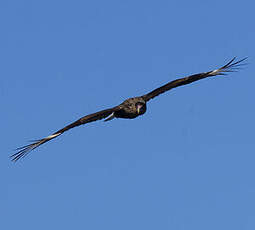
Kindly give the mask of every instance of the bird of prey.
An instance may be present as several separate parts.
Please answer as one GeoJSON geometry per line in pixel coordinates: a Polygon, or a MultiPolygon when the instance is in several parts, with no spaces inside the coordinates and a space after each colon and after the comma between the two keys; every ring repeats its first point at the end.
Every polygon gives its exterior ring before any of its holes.
{"type": "Polygon", "coordinates": [[[147,102],[159,95],[163,93],[176,87],[182,86],[205,78],[220,75],[225,75],[230,72],[234,72],[238,70],[244,64],[243,62],[246,58],[236,61],[236,58],[234,58],[223,66],[217,69],[210,71],[196,74],[192,75],[172,81],[148,93],[141,96],[130,98],[126,100],[117,106],[87,115],[79,119],[63,128],[48,136],[39,140],[37,140],[30,144],[17,149],[17,151],[15,154],[11,155],[12,161],[16,161],[25,156],[31,151],[43,144],[59,136],[70,129],[88,123],[96,121],[102,119],[107,118],[103,121],[109,121],[115,118],[120,118],[133,119],[145,113],[147,108],[147,102]]]}

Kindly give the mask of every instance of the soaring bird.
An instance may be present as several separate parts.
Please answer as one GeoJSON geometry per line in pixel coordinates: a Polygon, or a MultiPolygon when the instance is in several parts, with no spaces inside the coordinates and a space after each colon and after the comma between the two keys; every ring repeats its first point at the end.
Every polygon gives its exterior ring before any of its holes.
{"type": "Polygon", "coordinates": [[[31,151],[43,144],[59,136],[70,129],[81,125],[99,120],[106,118],[104,121],[109,121],[115,118],[133,119],[145,113],[147,108],[147,102],[159,95],[174,88],[188,84],[209,77],[220,75],[225,75],[230,72],[235,72],[244,64],[243,62],[246,58],[236,61],[235,57],[223,66],[217,69],[210,71],[196,74],[192,75],[172,81],[144,95],[136,97],[130,98],[126,100],[117,106],[94,113],[85,116],[79,119],[63,128],[48,136],[39,140],[37,140],[30,144],[17,149],[17,152],[11,155],[12,161],[16,161],[25,156],[31,151]]]}

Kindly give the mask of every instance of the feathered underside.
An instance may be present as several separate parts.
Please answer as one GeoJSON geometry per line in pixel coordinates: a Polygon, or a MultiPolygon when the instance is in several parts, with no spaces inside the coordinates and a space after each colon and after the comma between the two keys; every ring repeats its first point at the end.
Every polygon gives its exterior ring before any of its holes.
{"type": "Polygon", "coordinates": [[[38,140],[32,141],[32,143],[22,147],[16,149],[17,151],[15,154],[11,155],[12,161],[14,161],[14,162],[24,157],[30,152],[41,145],[59,136],[63,133],[72,128],[88,123],[102,119],[107,117],[113,113],[114,111],[118,110],[118,106],[115,107],[110,109],[103,110],[86,116],[85,116],[70,124],[54,133],[55,134],[49,135],[50,136],[38,140]]]}
{"type": "Polygon", "coordinates": [[[11,155],[12,161],[16,161],[26,156],[30,152],[41,145],[59,136],[68,130],[77,126],[105,118],[106,118],[106,121],[113,119],[114,117],[127,118],[133,118],[139,115],[135,114],[131,114],[137,111],[136,110],[135,100],[142,101],[146,109],[146,102],[159,95],[173,88],[192,83],[201,79],[218,75],[225,75],[230,72],[234,72],[238,70],[242,66],[246,63],[242,62],[248,58],[242,59],[238,61],[234,61],[237,59],[233,57],[233,59],[223,66],[215,70],[210,71],[192,75],[172,81],[140,97],[132,98],[126,100],[121,104],[115,107],[97,112],[83,117],[52,134],[47,137],[34,141],[30,144],[17,149],[17,152],[11,155]],[[131,107],[134,109],[130,112],[131,107]]]}
{"type": "Polygon", "coordinates": [[[230,72],[235,72],[241,68],[239,67],[241,67],[247,63],[243,62],[248,58],[244,58],[240,60],[236,61],[236,57],[235,57],[225,65],[215,70],[210,71],[202,73],[200,73],[189,76],[183,78],[177,79],[166,84],[142,96],[145,101],[147,102],[157,96],[167,91],[180,86],[192,83],[201,79],[218,75],[225,75],[230,72]]]}

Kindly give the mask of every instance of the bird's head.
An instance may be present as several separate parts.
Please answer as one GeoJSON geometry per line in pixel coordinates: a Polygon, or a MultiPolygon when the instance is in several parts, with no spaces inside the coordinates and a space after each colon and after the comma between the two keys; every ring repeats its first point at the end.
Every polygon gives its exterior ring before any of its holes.
{"type": "Polygon", "coordinates": [[[146,111],[146,103],[141,101],[140,101],[135,104],[136,110],[138,115],[141,115],[145,113],[146,111]]]}

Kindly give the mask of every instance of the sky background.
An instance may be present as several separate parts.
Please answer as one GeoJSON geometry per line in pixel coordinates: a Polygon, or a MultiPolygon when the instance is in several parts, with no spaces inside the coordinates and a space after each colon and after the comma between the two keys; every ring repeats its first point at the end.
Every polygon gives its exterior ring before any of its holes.
{"type": "Polygon", "coordinates": [[[159,229],[196,230],[255,229],[255,153],[254,132],[255,128],[254,75],[255,64],[254,45],[255,38],[254,23],[254,1],[230,1],[226,0],[204,1],[200,0],[188,1],[138,1],[97,0],[93,1],[47,1],[9,0],[0,2],[0,104],[1,108],[0,201],[0,228],[6,230],[21,229],[32,230],[59,229],[122,230],[159,229]],[[234,56],[240,58],[249,57],[247,66],[236,73],[204,80],[172,90],[149,102],[146,114],[133,120],[118,119],[105,123],[100,121],[73,129],[53,141],[42,146],[17,163],[11,162],[9,156],[14,153],[14,149],[27,144],[29,140],[42,138],[83,116],[118,104],[128,97],[139,96],[176,78],[217,68],[229,61],[234,56]]]}

